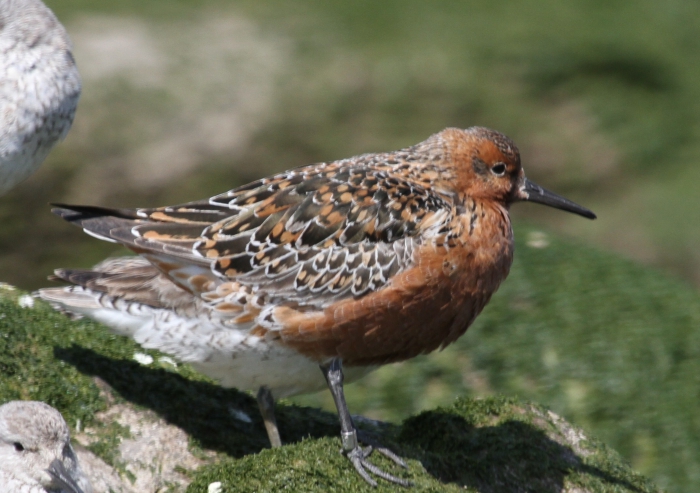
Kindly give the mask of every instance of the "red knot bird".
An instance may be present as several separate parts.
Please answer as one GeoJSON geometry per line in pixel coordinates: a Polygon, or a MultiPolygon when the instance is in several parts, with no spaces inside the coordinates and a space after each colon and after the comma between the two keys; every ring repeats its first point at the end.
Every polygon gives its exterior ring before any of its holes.
{"type": "MultiPolygon", "coordinates": [[[[56,277],[74,284],[70,287],[42,289],[39,295],[61,310],[92,317],[145,347],[158,349],[194,366],[226,387],[258,390],[258,400],[272,446],[281,445],[273,414],[275,398],[316,391],[328,385],[338,410],[343,451],[368,484],[377,484],[370,474],[404,485],[408,482],[379,469],[367,459],[373,447],[361,448],[356,431],[344,398],[343,380],[354,380],[383,364],[405,360],[449,345],[465,332],[510,271],[514,246],[508,207],[518,201],[537,202],[593,219],[594,213],[529,181],[522,170],[518,148],[508,137],[487,128],[474,127],[466,129],[449,128],[416,145],[390,153],[367,154],[347,159],[301,167],[251,183],[210,198],[181,205],[149,209],[111,209],[88,206],[58,205],[54,212],[97,238],[125,245],[140,256],[106,260],[90,270],[58,269],[56,277]]],[[[401,459],[380,446],[380,451],[402,466],[401,459]]]]}
{"type": "Polygon", "coordinates": [[[81,89],[81,82],[72,53],[72,47],[66,31],[50,9],[39,0],[0,0],[0,195],[4,194],[36,171],[56,142],[65,137],[72,124],[81,89]]]}
{"type": "Polygon", "coordinates": [[[71,446],[68,426],[59,412],[45,403],[36,401],[12,401],[0,406],[0,491],[5,492],[46,493],[92,493],[92,487],[80,468],[76,454],[71,446]]]}

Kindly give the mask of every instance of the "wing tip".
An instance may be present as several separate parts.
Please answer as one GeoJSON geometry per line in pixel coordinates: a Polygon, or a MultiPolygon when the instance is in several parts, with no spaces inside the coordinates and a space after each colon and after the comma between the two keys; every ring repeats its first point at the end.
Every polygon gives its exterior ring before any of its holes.
{"type": "Polygon", "coordinates": [[[72,214],[85,219],[105,216],[123,219],[139,219],[143,217],[138,215],[138,210],[134,209],[120,209],[88,205],[77,205],[58,203],[50,203],[52,213],[64,218],[72,214]]]}

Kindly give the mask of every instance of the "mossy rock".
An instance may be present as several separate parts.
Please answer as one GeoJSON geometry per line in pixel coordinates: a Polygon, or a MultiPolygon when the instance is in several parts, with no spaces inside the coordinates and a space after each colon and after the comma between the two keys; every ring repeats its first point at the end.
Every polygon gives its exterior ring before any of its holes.
{"type": "MultiPolygon", "coordinates": [[[[339,452],[338,424],[335,414],[282,402],[278,407],[278,418],[285,447],[270,451],[254,398],[246,393],[224,389],[191,370],[154,351],[145,351],[128,339],[112,335],[102,326],[87,320],[73,321],[8,285],[0,286],[0,367],[4,375],[0,383],[0,402],[16,399],[42,400],[59,409],[73,428],[93,429],[88,448],[121,473],[126,492],[137,479],[128,457],[118,456],[119,444],[130,438],[130,430],[114,423],[100,423],[96,416],[120,405],[128,405],[145,416],[150,413],[188,433],[190,451],[206,465],[197,470],[180,469],[184,481],[169,482],[162,491],[180,491],[191,480],[187,492],[209,491],[210,484],[220,482],[222,491],[371,491],[339,452]]],[[[399,426],[359,419],[360,425],[408,460],[409,469],[404,471],[376,453],[373,462],[415,483],[412,491],[577,491],[658,491],[649,480],[631,470],[617,454],[547,410],[509,398],[493,397],[481,400],[459,398],[453,405],[419,413],[399,426]]],[[[378,491],[397,488],[380,480],[378,491]]]]}
{"type": "MultiPolygon", "coordinates": [[[[389,445],[408,461],[408,471],[402,470],[387,459],[375,454],[374,462],[386,470],[410,480],[413,484],[411,491],[536,492],[652,492],[659,491],[650,481],[634,471],[614,452],[597,440],[590,438],[555,414],[538,406],[503,397],[493,397],[481,400],[460,398],[451,406],[424,412],[408,419],[400,426],[387,427],[382,432],[384,445],[389,445]]],[[[381,480],[377,489],[370,487],[355,473],[350,464],[339,452],[339,438],[326,438],[300,441],[277,450],[265,450],[258,454],[232,459],[201,469],[187,492],[207,492],[210,484],[221,483],[221,492],[273,492],[280,491],[331,492],[396,491],[397,487],[381,480]]]]}

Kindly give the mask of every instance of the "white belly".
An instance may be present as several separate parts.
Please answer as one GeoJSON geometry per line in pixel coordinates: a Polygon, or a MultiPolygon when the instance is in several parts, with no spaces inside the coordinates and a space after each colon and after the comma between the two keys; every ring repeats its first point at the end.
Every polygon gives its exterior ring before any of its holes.
{"type": "MultiPolygon", "coordinates": [[[[108,304],[85,306],[81,309],[74,305],[69,307],[71,311],[86,315],[110,327],[115,333],[132,338],[144,348],[159,350],[191,365],[202,373],[218,381],[222,386],[256,391],[262,386],[269,388],[275,398],[319,391],[325,389],[327,385],[317,362],[276,341],[250,335],[250,327],[233,328],[207,316],[192,318],[181,316],[173,311],[117,300],[108,304]]],[[[344,367],[345,382],[350,382],[358,379],[377,367],[344,367]]],[[[96,295],[85,290],[84,295],[91,297],[96,295]]]]}

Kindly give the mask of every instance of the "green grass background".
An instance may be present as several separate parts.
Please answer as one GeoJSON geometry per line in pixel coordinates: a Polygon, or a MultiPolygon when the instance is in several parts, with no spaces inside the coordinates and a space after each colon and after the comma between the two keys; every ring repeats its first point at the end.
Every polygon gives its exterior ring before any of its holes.
{"type": "MultiPolygon", "coordinates": [[[[0,278],[29,290],[46,284],[45,277],[54,267],[87,266],[122,250],[82,234],[48,214],[47,201],[69,202],[98,192],[100,206],[144,206],[183,202],[219,192],[265,174],[307,163],[408,146],[447,126],[485,125],[504,131],[520,145],[526,170],[532,179],[592,208],[600,217],[593,222],[533,205],[515,205],[513,215],[518,228],[516,260],[509,279],[468,333],[447,351],[381,370],[348,388],[353,412],[396,421],[416,411],[451,402],[455,395],[513,394],[540,402],[588,429],[620,451],[637,468],[671,491],[696,491],[700,485],[698,341],[700,265],[700,165],[700,4],[691,0],[650,1],[386,1],[380,2],[147,0],[142,1],[48,0],[70,31],[78,33],[88,18],[135,19],[164,39],[176,40],[182,30],[212,16],[235,16],[249,20],[263,39],[274,39],[285,67],[274,78],[274,109],[235,155],[208,149],[195,155],[197,166],[175,180],[143,188],[114,187],[109,174],[84,184],[79,178],[93,169],[120,169],[130,149],[152,137],[151,125],[187,126],[172,109],[176,102],[169,86],[142,86],[125,77],[86,83],[73,134],[50,157],[37,175],[0,200],[0,278]]],[[[330,408],[329,397],[319,394],[297,401],[330,408]]],[[[221,57],[221,65],[238,71],[237,59],[221,57]]],[[[215,88],[223,93],[236,89],[233,82],[215,88]]],[[[87,71],[93,61],[77,59],[87,71]]]]}

